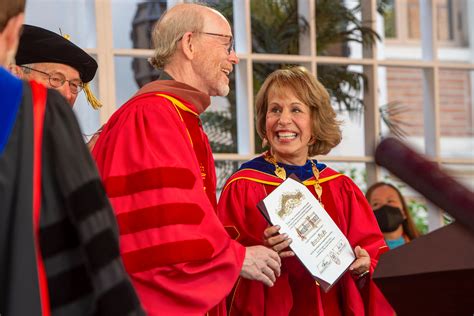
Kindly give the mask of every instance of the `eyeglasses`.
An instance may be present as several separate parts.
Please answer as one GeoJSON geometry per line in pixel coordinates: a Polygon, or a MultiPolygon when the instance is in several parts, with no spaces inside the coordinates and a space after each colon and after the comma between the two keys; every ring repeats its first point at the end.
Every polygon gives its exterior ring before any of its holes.
{"type": "Polygon", "coordinates": [[[54,73],[50,74],[36,69],[25,66],[21,66],[21,67],[29,70],[38,72],[47,76],[51,87],[55,88],[59,88],[63,86],[65,82],[69,82],[68,83],[72,94],[77,94],[84,89],[84,83],[79,79],[77,79],[67,80],[63,74],[59,73],[54,73]]]}
{"type": "Polygon", "coordinates": [[[216,33],[204,32],[194,32],[197,33],[203,34],[207,35],[220,37],[227,38],[230,40],[227,47],[227,53],[230,55],[232,51],[235,51],[234,44],[234,40],[232,36],[230,35],[220,34],[216,33]]]}

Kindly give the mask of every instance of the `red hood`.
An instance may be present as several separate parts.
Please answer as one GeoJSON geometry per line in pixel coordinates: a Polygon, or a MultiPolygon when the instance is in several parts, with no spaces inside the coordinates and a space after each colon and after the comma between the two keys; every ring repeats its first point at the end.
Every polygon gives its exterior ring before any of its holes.
{"type": "Polygon", "coordinates": [[[154,92],[158,92],[169,93],[179,98],[179,99],[196,107],[197,112],[200,114],[205,111],[210,104],[210,96],[184,83],[173,80],[156,80],[145,85],[139,90],[137,92],[134,97],[144,94],[154,92]]]}

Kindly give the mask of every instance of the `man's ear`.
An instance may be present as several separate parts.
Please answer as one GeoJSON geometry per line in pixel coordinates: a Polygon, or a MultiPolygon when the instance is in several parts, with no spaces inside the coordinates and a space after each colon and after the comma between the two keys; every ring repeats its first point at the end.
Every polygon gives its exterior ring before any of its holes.
{"type": "Polygon", "coordinates": [[[18,45],[22,27],[24,20],[24,13],[21,13],[14,17],[9,20],[3,32],[5,35],[6,43],[5,41],[7,51],[11,51],[13,50],[16,52],[18,45]]]}
{"type": "Polygon", "coordinates": [[[23,79],[24,74],[23,69],[19,66],[14,64],[10,64],[8,67],[10,72],[17,77],[21,79],[23,79]]]}
{"type": "Polygon", "coordinates": [[[181,48],[183,52],[184,55],[190,60],[194,59],[195,50],[195,46],[193,42],[193,33],[191,32],[186,32],[183,36],[181,41],[180,42],[181,48]]]}

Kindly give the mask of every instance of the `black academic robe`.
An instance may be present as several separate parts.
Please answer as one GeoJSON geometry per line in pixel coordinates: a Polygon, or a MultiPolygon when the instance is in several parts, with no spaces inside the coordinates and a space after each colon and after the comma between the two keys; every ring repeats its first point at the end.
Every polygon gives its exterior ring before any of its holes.
{"type": "Polygon", "coordinates": [[[14,124],[3,151],[0,155],[0,315],[17,316],[42,314],[40,291],[46,285],[50,315],[143,315],[139,301],[123,267],[119,254],[117,228],[112,210],[101,183],[93,161],[86,146],[83,142],[79,126],[71,109],[57,91],[48,90],[44,119],[41,153],[41,202],[38,233],[34,231],[33,204],[33,136],[35,132],[33,125],[34,117],[30,84],[23,83],[22,99],[14,124]],[[46,281],[39,281],[38,272],[44,266],[46,281]],[[39,247],[40,257],[34,254],[39,247]]]}

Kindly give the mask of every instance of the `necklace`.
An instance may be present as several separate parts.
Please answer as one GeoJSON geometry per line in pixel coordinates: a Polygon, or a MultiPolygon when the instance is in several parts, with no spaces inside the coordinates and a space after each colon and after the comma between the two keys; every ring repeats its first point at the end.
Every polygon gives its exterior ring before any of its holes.
{"type": "Polygon", "coordinates": [[[287,177],[285,169],[283,167],[279,166],[276,160],[272,154],[270,154],[270,151],[266,151],[264,155],[264,159],[275,166],[275,170],[274,172],[276,176],[283,180],[286,180],[287,177]]]}
{"type": "MultiPolygon", "coordinates": [[[[274,165],[275,166],[275,170],[274,172],[277,177],[285,181],[287,177],[285,169],[283,167],[279,166],[275,158],[270,152],[269,150],[265,152],[264,156],[263,156],[266,161],[274,165]]],[[[313,160],[309,159],[312,165],[312,171],[315,178],[315,182],[314,187],[318,199],[322,206],[324,207],[321,200],[322,192],[322,188],[320,184],[319,179],[320,173],[316,165],[313,160]]]]}

